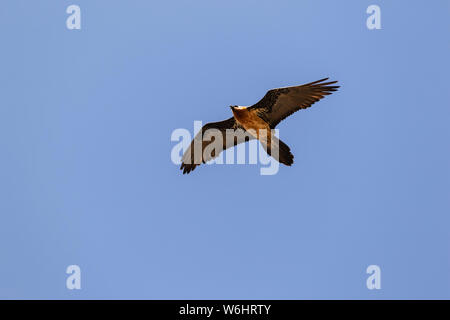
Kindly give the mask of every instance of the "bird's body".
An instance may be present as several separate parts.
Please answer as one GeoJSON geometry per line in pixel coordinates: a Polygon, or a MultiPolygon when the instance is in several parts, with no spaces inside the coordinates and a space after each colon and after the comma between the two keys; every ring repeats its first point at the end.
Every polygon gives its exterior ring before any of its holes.
{"type": "MultiPolygon", "coordinates": [[[[237,122],[240,125],[247,131],[251,133],[256,132],[256,134],[263,130],[270,131],[270,127],[268,123],[258,116],[256,109],[252,109],[247,107],[231,107],[234,118],[237,122]]],[[[254,137],[257,138],[257,136],[254,137]]]]}
{"type": "Polygon", "coordinates": [[[218,156],[220,152],[203,153],[214,140],[211,137],[204,139],[211,130],[219,131],[222,135],[222,151],[228,148],[249,140],[255,138],[259,140],[269,155],[270,155],[280,162],[288,166],[292,165],[293,161],[293,157],[288,146],[272,134],[272,130],[284,119],[298,110],[307,108],[325,96],[337,90],[338,86],[333,86],[337,81],[329,82],[325,82],[328,78],[305,84],[305,85],[281,88],[269,90],[263,98],[255,104],[249,107],[235,106],[231,106],[233,117],[223,121],[208,124],[204,125],[182,157],[181,169],[183,173],[188,173],[196,168],[199,164],[204,163],[218,156]],[[235,133],[232,140],[226,138],[229,130],[235,133]],[[202,149],[197,152],[196,148],[202,149]]]}

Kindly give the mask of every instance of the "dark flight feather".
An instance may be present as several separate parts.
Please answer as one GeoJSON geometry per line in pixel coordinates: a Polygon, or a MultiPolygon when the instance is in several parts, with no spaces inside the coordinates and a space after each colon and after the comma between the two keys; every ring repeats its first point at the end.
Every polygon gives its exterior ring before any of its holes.
{"type": "Polygon", "coordinates": [[[319,100],[337,90],[340,86],[332,86],[338,81],[325,82],[328,78],[323,79],[299,86],[287,87],[269,90],[263,98],[257,103],[250,107],[252,109],[257,109],[258,115],[268,123],[272,129],[288,116],[301,109],[306,109],[319,100]]]}
{"type": "Polygon", "coordinates": [[[254,139],[250,135],[246,133],[245,129],[237,123],[234,117],[228,119],[223,121],[210,123],[205,124],[200,131],[194,138],[183,156],[180,169],[183,170],[183,174],[189,173],[195,169],[199,164],[204,163],[215,158],[220,155],[220,152],[216,154],[213,152],[205,157],[204,152],[205,148],[215,141],[209,138],[203,139],[202,138],[208,130],[219,130],[223,139],[222,144],[222,151],[239,144],[254,139]],[[226,139],[227,135],[226,133],[227,129],[231,129],[236,134],[232,142],[226,139]],[[201,157],[197,159],[195,157],[196,138],[200,140],[198,144],[202,150],[197,155],[201,157]]]}

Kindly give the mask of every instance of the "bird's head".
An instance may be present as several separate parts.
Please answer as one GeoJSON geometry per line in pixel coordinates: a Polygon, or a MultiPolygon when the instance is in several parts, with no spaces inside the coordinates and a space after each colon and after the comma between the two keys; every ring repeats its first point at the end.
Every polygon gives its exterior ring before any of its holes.
{"type": "Polygon", "coordinates": [[[247,108],[243,106],[230,106],[231,110],[235,111],[238,110],[243,110],[247,108]]]}
{"type": "Polygon", "coordinates": [[[245,107],[237,106],[230,106],[231,109],[234,116],[237,117],[242,116],[245,111],[246,108],[245,107]]]}

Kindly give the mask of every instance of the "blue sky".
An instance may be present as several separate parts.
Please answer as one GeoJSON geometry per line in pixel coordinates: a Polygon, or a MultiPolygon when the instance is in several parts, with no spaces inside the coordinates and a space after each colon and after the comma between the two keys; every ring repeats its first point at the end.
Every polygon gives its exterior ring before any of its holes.
{"type": "Polygon", "coordinates": [[[347,299],[450,298],[450,208],[449,45],[449,1],[247,1],[59,1],[33,1],[3,0],[0,12],[1,55],[0,136],[0,298],[79,299],[108,298],[141,299],[347,299]],[[229,105],[249,105],[259,100],[270,88],[311,82],[327,76],[340,81],[340,90],[306,110],[297,113],[279,126],[281,138],[291,147],[296,163],[272,176],[261,176],[257,165],[203,165],[186,177],[170,159],[172,130],[179,128],[192,129],[194,120],[217,121],[230,117],[229,105]],[[73,263],[81,267],[82,290],[67,290],[65,269],[73,263]],[[73,3],[81,6],[81,30],[66,29],[66,8],[73,3]],[[366,267],[373,264],[381,266],[381,290],[366,289],[366,267]],[[382,30],[368,30],[366,8],[372,4],[380,5],[382,30]]]}

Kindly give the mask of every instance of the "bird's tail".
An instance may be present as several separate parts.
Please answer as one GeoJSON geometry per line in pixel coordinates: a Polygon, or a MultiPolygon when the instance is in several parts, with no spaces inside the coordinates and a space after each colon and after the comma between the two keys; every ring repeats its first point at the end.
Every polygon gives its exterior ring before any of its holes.
{"type": "Polygon", "coordinates": [[[267,153],[274,158],[279,162],[287,166],[291,166],[293,163],[293,159],[294,157],[290,151],[290,148],[286,144],[276,137],[272,135],[271,140],[270,147],[264,146],[267,153]]]}

